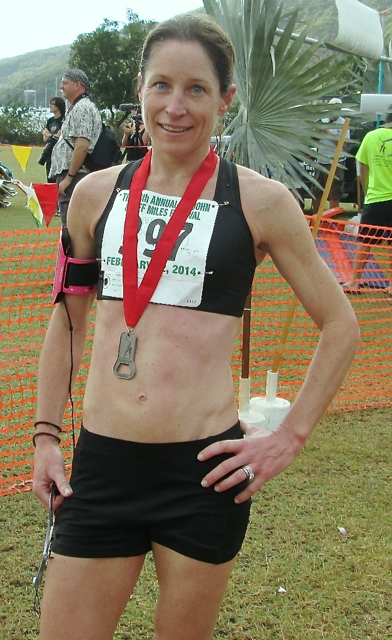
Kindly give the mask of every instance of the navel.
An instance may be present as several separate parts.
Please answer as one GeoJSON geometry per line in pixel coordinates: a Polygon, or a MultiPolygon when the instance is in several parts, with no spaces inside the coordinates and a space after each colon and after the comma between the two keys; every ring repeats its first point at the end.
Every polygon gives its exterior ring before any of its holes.
{"type": "Polygon", "coordinates": [[[139,403],[143,404],[147,402],[147,396],[145,394],[141,393],[142,394],[138,394],[137,399],[139,403]]]}

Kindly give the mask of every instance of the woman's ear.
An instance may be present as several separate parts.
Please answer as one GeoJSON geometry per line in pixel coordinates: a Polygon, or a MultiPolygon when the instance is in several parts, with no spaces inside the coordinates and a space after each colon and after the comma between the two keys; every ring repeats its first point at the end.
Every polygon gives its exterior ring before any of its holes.
{"type": "Polygon", "coordinates": [[[219,110],[219,115],[223,115],[224,114],[230,109],[234,96],[236,92],[236,86],[233,84],[229,89],[227,92],[222,95],[222,104],[219,110]]]}

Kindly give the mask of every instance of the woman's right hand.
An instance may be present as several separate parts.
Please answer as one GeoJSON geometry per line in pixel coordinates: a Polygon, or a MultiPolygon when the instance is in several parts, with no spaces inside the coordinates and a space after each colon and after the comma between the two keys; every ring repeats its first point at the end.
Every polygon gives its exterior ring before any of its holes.
{"type": "Polygon", "coordinates": [[[49,497],[53,482],[59,491],[54,500],[53,507],[55,511],[62,503],[64,499],[72,495],[72,490],[65,476],[64,469],[64,461],[59,446],[50,436],[37,438],[34,466],[33,492],[43,504],[46,510],[48,509],[49,497]]]}

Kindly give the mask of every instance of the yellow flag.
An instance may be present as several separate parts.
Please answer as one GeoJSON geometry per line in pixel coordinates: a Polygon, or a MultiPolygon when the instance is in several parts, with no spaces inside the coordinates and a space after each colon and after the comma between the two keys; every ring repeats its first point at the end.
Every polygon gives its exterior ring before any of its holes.
{"type": "Polygon", "coordinates": [[[43,213],[36,194],[34,189],[31,184],[29,188],[26,189],[27,199],[27,206],[31,211],[38,227],[42,226],[44,217],[43,218],[43,213]]]}
{"type": "Polygon", "coordinates": [[[11,145],[12,150],[23,172],[25,173],[27,164],[32,150],[32,148],[30,147],[11,145]]]}
{"type": "Polygon", "coordinates": [[[26,207],[29,208],[33,215],[36,225],[39,227],[43,225],[44,216],[35,191],[31,183],[29,187],[20,181],[15,179],[14,178],[11,182],[19,188],[27,197],[27,203],[26,207]]]}

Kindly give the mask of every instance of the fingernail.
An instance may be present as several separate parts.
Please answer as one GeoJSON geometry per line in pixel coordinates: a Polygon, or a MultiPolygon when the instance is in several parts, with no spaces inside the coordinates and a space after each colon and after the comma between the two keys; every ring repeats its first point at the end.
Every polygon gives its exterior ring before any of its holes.
{"type": "Polygon", "coordinates": [[[197,457],[197,458],[199,461],[203,461],[204,459],[204,458],[203,454],[201,454],[199,453],[197,457]]]}
{"type": "Polygon", "coordinates": [[[220,488],[219,485],[215,485],[214,489],[216,492],[220,492],[220,488]]]}
{"type": "Polygon", "coordinates": [[[208,488],[208,484],[207,481],[203,479],[201,482],[201,485],[206,488],[207,486],[208,488]]]}
{"type": "Polygon", "coordinates": [[[72,490],[69,488],[65,488],[63,491],[63,495],[66,496],[68,496],[72,494],[72,490]]]}

